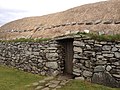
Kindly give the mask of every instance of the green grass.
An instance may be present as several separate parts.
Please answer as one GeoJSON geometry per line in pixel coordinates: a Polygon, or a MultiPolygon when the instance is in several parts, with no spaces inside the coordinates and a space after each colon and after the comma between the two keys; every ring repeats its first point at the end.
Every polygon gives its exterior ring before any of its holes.
{"type": "Polygon", "coordinates": [[[58,90],[120,90],[119,88],[111,88],[100,85],[95,84],[91,84],[91,83],[78,80],[74,80],[72,81],[71,81],[66,85],[60,89],[58,90]]]}
{"type": "Polygon", "coordinates": [[[120,34],[110,35],[104,35],[106,34],[99,35],[96,33],[88,33],[80,32],[76,34],[78,35],[82,35],[83,36],[84,34],[84,37],[90,37],[92,39],[100,41],[120,41],[120,34]]]}
{"type": "Polygon", "coordinates": [[[18,70],[11,68],[3,66],[0,66],[0,90],[32,90],[32,88],[27,88],[24,86],[40,80],[44,78],[43,76],[36,75],[29,73],[18,70]]]}
{"type": "MultiPolygon", "coordinates": [[[[35,75],[30,73],[25,72],[12,68],[4,66],[0,66],[0,90],[34,90],[34,87],[25,87],[25,85],[27,85],[31,84],[35,82],[38,82],[39,80],[44,79],[44,76],[35,75]]],[[[73,80],[71,81],[63,87],[60,89],[57,90],[120,90],[118,87],[118,89],[116,88],[111,88],[100,85],[95,84],[91,84],[91,83],[78,80],[73,80]]]]}

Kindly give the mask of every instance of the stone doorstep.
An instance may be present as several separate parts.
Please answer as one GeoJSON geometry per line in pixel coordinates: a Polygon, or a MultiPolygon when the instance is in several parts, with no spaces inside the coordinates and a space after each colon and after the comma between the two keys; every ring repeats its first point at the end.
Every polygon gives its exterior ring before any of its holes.
{"type": "Polygon", "coordinates": [[[52,77],[48,77],[43,80],[48,81],[54,79],[54,77],[50,76],[52,77]]]}
{"type": "Polygon", "coordinates": [[[40,84],[38,82],[34,82],[33,84],[32,82],[32,86],[38,86],[40,84]]]}
{"type": "Polygon", "coordinates": [[[40,84],[45,83],[45,80],[40,80],[39,82],[40,84]]]}
{"type": "Polygon", "coordinates": [[[38,86],[34,89],[37,90],[39,90],[43,88],[43,86],[38,86]]]}
{"type": "Polygon", "coordinates": [[[51,89],[47,87],[42,89],[40,90],[49,90],[51,89]]]}
{"type": "MultiPolygon", "coordinates": [[[[59,79],[58,77],[57,79],[54,79],[54,77],[48,77],[44,79],[39,81],[39,82],[35,82],[30,85],[26,85],[26,87],[29,87],[32,86],[35,87],[35,90],[55,90],[60,88],[69,82],[71,79],[67,78],[66,79],[59,79]],[[41,84],[41,85],[40,84],[41,84]]],[[[61,77],[60,78],[61,78],[61,77]]]]}

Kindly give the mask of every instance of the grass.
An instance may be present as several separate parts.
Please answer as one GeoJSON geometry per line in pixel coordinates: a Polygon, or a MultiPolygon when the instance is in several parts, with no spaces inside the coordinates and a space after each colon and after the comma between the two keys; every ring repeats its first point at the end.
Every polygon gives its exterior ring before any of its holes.
{"type": "Polygon", "coordinates": [[[36,82],[44,78],[43,76],[36,75],[29,73],[25,72],[15,69],[3,66],[0,66],[0,90],[32,90],[32,88],[26,88],[25,85],[32,84],[30,83],[36,82]]]}
{"type": "Polygon", "coordinates": [[[111,35],[107,35],[103,34],[99,35],[95,33],[88,33],[80,32],[76,34],[79,35],[84,35],[84,37],[88,37],[87,36],[91,38],[92,39],[100,41],[120,41],[120,34],[111,35]]]}
{"type": "MultiPolygon", "coordinates": [[[[29,73],[25,72],[12,68],[4,66],[0,66],[0,90],[34,90],[34,87],[25,87],[25,85],[28,85],[32,83],[37,82],[40,80],[44,79],[44,77],[42,76],[36,75],[29,73]]],[[[119,88],[113,88],[102,86],[103,85],[92,84],[88,82],[77,80],[73,80],[71,81],[63,87],[60,89],[57,90],[120,90],[119,88]]]]}
{"type": "Polygon", "coordinates": [[[95,84],[91,84],[91,83],[78,80],[74,80],[72,81],[71,81],[66,85],[60,89],[58,90],[120,90],[119,88],[112,88],[100,85],[95,84]]]}

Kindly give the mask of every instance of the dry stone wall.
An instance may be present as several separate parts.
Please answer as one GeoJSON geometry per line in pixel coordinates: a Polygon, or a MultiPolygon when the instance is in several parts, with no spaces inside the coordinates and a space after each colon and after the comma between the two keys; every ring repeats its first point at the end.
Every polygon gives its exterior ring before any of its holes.
{"type": "Polygon", "coordinates": [[[51,42],[37,43],[29,42],[28,44],[27,42],[25,43],[21,42],[17,43],[0,43],[0,64],[10,66],[12,66],[25,71],[30,72],[37,74],[44,75],[56,75],[61,73],[61,69],[60,65],[61,63],[60,62],[61,58],[59,54],[60,54],[59,45],[54,41],[49,41],[51,42]]]}
{"type": "Polygon", "coordinates": [[[85,38],[81,37],[82,38],[75,38],[74,42],[73,43],[74,47],[74,51],[73,70],[73,74],[77,76],[82,79],[84,79],[91,82],[99,84],[101,84],[112,87],[120,87],[120,42],[111,42],[107,41],[101,42],[89,38],[85,38]]]}
{"type": "MultiPolygon", "coordinates": [[[[91,82],[108,86],[113,87],[120,87],[120,41],[115,42],[105,41],[97,41],[92,39],[88,37],[84,37],[83,35],[79,36],[74,36],[72,39],[74,38],[73,45],[73,53],[74,51],[73,60],[73,73],[71,73],[77,77],[75,78],[78,78],[82,80],[86,80],[91,82]]],[[[57,39],[55,40],[38,43],[30,42],[21,42],[15,43],[13,42],[9,43],[1,42],[0,45],[0,64],[15,67],[24,71],[31,72],[36,74],[45,75],[53,75],[55,76],[63,73],[65,69],[64,61],[65,63],[65,54],[62,44],[56,41],[57,39]]],[[[64,38],[60,37],[63,39],[67,39],[63,37],[64,38]]]]}

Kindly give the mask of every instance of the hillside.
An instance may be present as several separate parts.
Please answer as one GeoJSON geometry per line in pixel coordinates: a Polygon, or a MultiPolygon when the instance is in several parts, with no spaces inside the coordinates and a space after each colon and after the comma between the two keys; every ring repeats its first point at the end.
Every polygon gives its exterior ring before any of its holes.
{"type": "Polygon", "coordinates": [[[88,4],[76,7],[65,11],[48,15],[32,17],[28,17],[10,22],[0,27],[0,38],[2,39],[6,39],[25,38],[31,38],[29,37],[36,38],[46,38],[58,36],[75,31],[82,31],[85,29],[89,29],[91,33],[92,32],[103,32],[106,34],[113,34],[120,33],[120,0],[108,0],[110,1],[99,2],[91,4],[88,4]]]}

